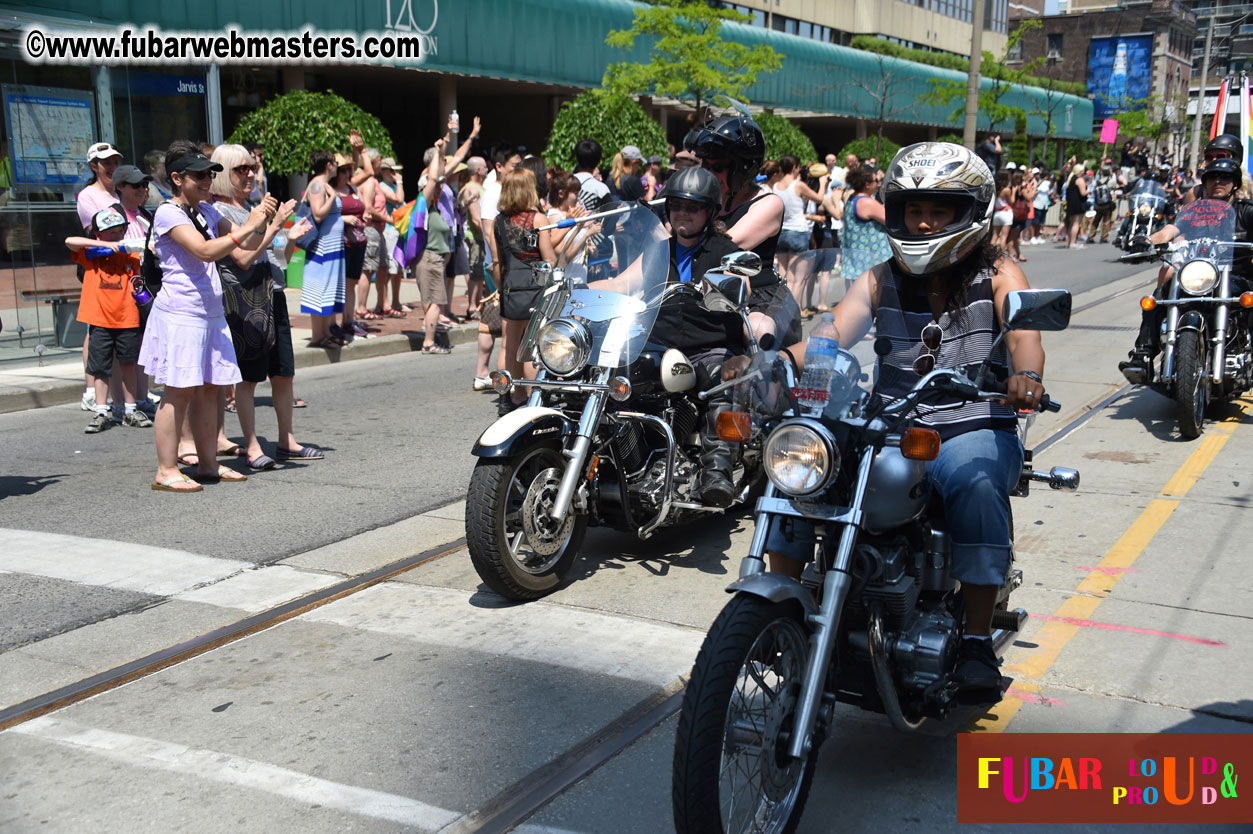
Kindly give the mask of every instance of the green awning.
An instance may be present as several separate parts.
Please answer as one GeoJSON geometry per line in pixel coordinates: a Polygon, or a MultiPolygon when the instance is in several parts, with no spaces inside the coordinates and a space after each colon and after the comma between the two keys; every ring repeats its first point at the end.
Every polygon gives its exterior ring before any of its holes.
{"type": "MultiPolygon", "coordinates": [[[[648,48],[643,39],[629,52],[605,45],[606,32],[630,27],[636,4],[627,0],[298,0],[270,4],[225,0],[209,4],[184,0],[29,0],[20,5],[0,4],[16,16],[39,15],[114,23],[156,24],[169,31],[220,29],[236,23],[252,34],[300,30],[307,24],[327,32],[360,32],[410,28],[426,32],[433,52],[420,67],[425,70],[586,88],[598,86],[608,63],[646,59],[648,48]]],[[[953,108],[919,103],[933,77],[965,81],[965,74],[739,24],[727,24],[723,30],[729,38],[746,44],[767,43],[785,56],[781,70],[761,78],[748,92],[753,105],[876,121],[881,105],[875,100],[886,73],[892,78],[886,110],[891,121],[960,130],[960,124],[949,121],[953,108]]],[[[1079,96],[1052,94],[1054,134],[1066,138],[1091,138],[1093,102],[1079,96]]],[[[1002,101],[1028,111],[1028,134],[1043,136],[1046,127],[1041,113],[1050,107],[1046,90],[1016,86],[1002,101]]]]}

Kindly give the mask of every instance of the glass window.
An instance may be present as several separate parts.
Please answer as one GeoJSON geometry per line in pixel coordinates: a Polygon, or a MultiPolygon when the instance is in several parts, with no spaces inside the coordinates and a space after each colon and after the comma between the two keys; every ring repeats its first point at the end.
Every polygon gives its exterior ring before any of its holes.
{"type": "Polygon", "coordinates": [[[788,19],[784,15],[774,14],[771,19],[771,28],[780,32],[785,31],[785,26],[788,19]]]}
{"type": "Polygon", "coordinates": [[[797,34],[802,37],[807,38],[812,38],[813,34],[813,24],[807,21],[799,22],[797,34]]]}
{"type": "Polygon", "coordinates": [[[1054,54],[1058,58],[1062,57],[1063,51],[1063,35],[1060,33],[1047,34],[1047,45],[1046,49],[1048,54],[1054,54]]]}

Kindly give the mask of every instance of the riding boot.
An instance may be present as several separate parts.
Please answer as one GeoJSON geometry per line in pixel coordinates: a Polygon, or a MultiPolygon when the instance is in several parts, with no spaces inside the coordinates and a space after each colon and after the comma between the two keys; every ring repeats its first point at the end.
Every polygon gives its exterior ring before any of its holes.
{"type": "MultiPolygon", "coordinates": [[[[733,503],[735,495],[734,486],[731,478],[733,466],[734,444],[717,439],[716,432],[710,431],[708,425],[701,435],[702,448],[700,457],[701,465],[701,474],[699,486],[699,496],[702,502],[710,506],[721,508],[729,507],[733,503]]],[[[715,419],[711,409],[710,417],[715,419]]]]}
{"type": "MultiPolygon", "coordinates": [[[[1133,350],[1129,354],[1129,359],[1119,363],[1119,369],[1132,384],[1147,384],[1152,382],[1153,374],[1153,360],[1160,351],[1160,331],[1165,308],[1158,306],[1150,310],[1143,310],[1140,328],[1133,350]]],[[[1154,297],[1161,299],[1168,284],[1154,290],[1154,297]]]]}

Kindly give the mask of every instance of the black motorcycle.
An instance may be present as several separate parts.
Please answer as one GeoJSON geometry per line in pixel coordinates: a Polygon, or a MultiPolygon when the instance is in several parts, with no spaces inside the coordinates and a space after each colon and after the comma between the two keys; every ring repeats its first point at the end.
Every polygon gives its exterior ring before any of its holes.
{"type": "Polygon", "coordinates": [[[1114,244],[1126,253],[1120,260],[1131,262],[1150,260],[1153,256],[1153,247],[1150,241],[1151,236],[1162,229],[1168,221],[1167,217],[1168,201],[1164,187],[1159,182],[1144,180],[1128,195],[1129,211],[1114,240],[1114,244]]]}

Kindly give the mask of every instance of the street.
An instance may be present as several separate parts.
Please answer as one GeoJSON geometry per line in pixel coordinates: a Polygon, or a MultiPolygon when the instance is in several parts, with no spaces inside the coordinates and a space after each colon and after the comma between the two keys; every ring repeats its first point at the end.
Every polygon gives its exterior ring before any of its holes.
{"type": "MultiPolygon", "coordinates": [[[[542,601],[512,606],[482,586],[461,543],[473,441],[495,417],[495,395],[471,391],[473,344],[444,357],[412,353],[300,370],[295,389],[311,406],[295,412],[297,438],[328,453],[324,462],[288,465],[183,497],[148,490],[156,460],[150,431],[120,427],[85,437],[77,404],[0,415],[0,542],[0,832],[85,832],[489,832],[628,834],[671,831],[670,770],[678,697],[706,630],[722,606],[753,531],[751,507],[639,541],[618,532],[592,528],[567,585],[542,601]],[[156,655],[184,643],[190,651],[162,662],[156,655]],[[133,676],[110,673],[144,657],[133,676]]],[[[1052,492],[1042,485],[1014,504],[1017,555],[1026,580],[1012,600],[1033,615],[1006,654],[1004,672],[1016,679],[1003,703],[962,723],[978,732],[1249,732],[1253,727],[1249,550],[1253,395],[1218,410],[1200,440],[1182,441],[1175,427],[1174,404],[1152,391],[1128,389],[1116,366],[1130,348],[1155,270],[1113,263],[1112,245],[1065,252],[1047,245],[1023,248],[1032,285],[1071,289],[1076,309],[1069,331],[1045,334],[1047,390],[1064,408],[1038,418],[1028,446],[1048,442],[1035,467],[1070,466],[1083,474],[1078,493],[1052,492]]],[[[878,715],[843,706],[825,746],[800,831],[957,831],[951,734],[898,734],[878,715]]],[[[274,436],[267,385],[258,396],[260,434],[274,436]]],[[[237,420],[227,414],[227,436],[239,440],[237,420]]]]}

